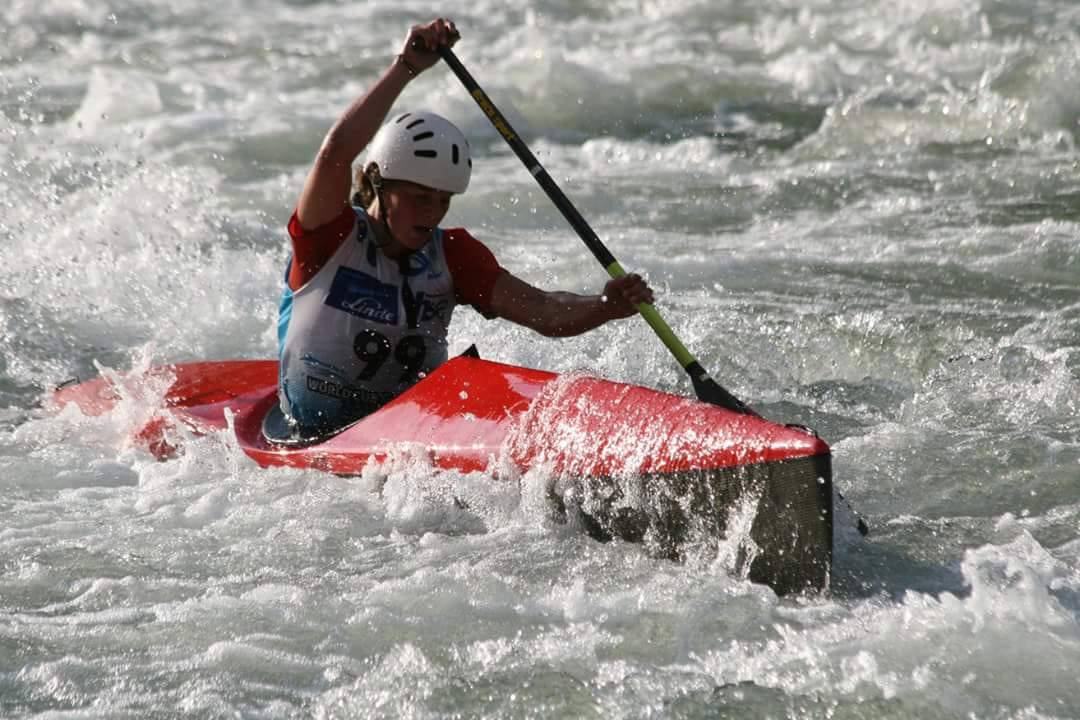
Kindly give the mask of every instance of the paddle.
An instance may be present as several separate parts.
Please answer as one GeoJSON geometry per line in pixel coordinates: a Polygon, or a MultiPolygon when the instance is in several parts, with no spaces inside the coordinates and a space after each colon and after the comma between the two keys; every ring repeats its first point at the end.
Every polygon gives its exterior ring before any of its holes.
{"type": "MultiPolygon", "coordinates": [[[[600,263],[612,278],[624,277],[625,271],[547,172],[448,46],[440,44],[438,52],[504,139],[562,213],[600,263]]],[[[650,303],[641,303],[635,307],[691,378],[696,395],[700,400],[744,414],[757,415],[752,409],[713,380],[650,303]]]]}

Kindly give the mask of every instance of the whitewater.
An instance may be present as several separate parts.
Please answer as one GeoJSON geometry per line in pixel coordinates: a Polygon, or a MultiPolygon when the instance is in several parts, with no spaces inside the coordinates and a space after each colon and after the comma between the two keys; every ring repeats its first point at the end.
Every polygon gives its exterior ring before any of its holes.
{"type": "MultiPolygon", "coordinates": [[[[839,529],[829,591],[786,598],[729,572],[726,546],[673,563],[626,542],[600,543],[551,517],[542,471],[517,479],[439,471],[407,447],[356,477],[254,466],[226,432],[187,440],[181,457],[160,463],[129,437],[160,409],[165,387],[135,382],[115,411],[96,419],[50,405],[51,388],[72,377],[126,376],[165,362],[275,356],[277,306],[289,247],[285,226],[321,138],[335,118],[395,57],[409,25],[431,19],[432,7],[420,2],[8,0],[0,10],[0,239],[7,255],[0,278],[0,716],[24,718],[317,717],[457,717],[1080,718],[1080,152],[1080,7],[1070,0],[563,0],[450,2],[440,8],[463,32],[455,51],[622,264],[649,277],[662,315],[715,378],[770,419],[812,426],[833,448],[834,484],[872,528],[867,538],[839,529]]],[[[473,142],[474,178],[443,224],[467,226],[514,273],[543,288],[597,293],[606,275],[446,67],[438,65],[409,85],[396,107],[433,109],[460,125],[473,142]]],[[[690,381],[642,320],[628,319],[574,339],[550,340],[463,308],[456,313],[449,350],[552,371],[585,373],[690,396],[690,381]]]]}

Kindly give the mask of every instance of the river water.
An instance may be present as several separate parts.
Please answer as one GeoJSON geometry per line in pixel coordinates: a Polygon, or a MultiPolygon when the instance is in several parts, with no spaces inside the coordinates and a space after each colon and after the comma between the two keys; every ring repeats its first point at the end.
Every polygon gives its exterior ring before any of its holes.
{"type": "MultiPolygon", "coordinates": [[[[717,379],[771,418],[814,426],[833,448],[835,483],[873,528],[865,541],[840,532],[830,592],[788,599],[726,573],[715,556],[673,565],[626,543],[600,544],[552,520],[532,484],[437,472],[404,456],[350,479],[294,470],[258,470],[224,434],[191,441],[183,457],[160,464],[126,438],[158,405],[154,393],[133,397],[101,419],[48,409],[46,391],[61,380],[184,360],[272,356],[288,217],[322,133],[394,56],[407,27],[431,12],[420,2],[8,0],[0,11],[0,236],[8,256],[0,281],[0,715],[7,717],[463,717],[1080,718],[1080,160],[1080,7],[1070,0],[624,0],[450,3],[444,11],[462,28],[458,54],[623,264],[650,277],[663,315],[717,379]],[[467,511],[445,501],[450,492],[471,498],[467,511]]],[[[430,108],[457,121],[474,141],[475,178],[446,221],[470,227],[513,272],[542,287],[596,292],[605,276],[447,69],[439,65],[409,86],[397,106],[430,108]]],[[[559,371],[581,371],[689,395],[689,382],[642,321],[628,320],[575,339],[549,340],[462,308],[452,331],[452,353],[475,342],[489,359],[559,371]]]]}

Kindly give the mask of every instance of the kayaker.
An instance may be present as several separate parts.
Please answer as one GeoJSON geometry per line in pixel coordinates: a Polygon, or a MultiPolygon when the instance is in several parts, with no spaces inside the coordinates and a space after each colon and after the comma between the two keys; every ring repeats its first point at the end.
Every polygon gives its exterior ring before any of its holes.
{"type": "Polygon", "coordinates": [[[361,417],[387,402],[448,359],[447,331],[455,304],[469,304],[487,318],[504,318],[551,337],[576,335],[635,312],[635,304],[654,301],[651,289],[637,273],[608,281],[601,294],[587,296],[537,289],[503,268],[485,245],[461,228],[439,228],[454,195],[466,192],[472,169],[469,142],[456,126],[432,112],[398,111],[383,125],[393,104],[408,82],[439,61],[438,45],[455,43],[459,35],[452,21],[440,18],[411,28],[400,53],[368,91],[352,103],[329,130],[311,168],[288,226],[292,249],[279,316],[280,406],[286,420],[302,434],[318,434],[361,417]],[[357,193],[353,194],[353,164],[366,147],[368,156],[356,173],[357,193]]]}

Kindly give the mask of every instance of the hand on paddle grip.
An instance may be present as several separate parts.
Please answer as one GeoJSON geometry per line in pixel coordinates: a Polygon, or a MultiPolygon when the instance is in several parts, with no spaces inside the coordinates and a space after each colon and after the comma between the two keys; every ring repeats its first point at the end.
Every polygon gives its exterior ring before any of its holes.
{"type": "Polygon", "coordinates": [[[414,76],[434,65],[440,58],[438,51],[439,46],[452,47],[461,36],[452,20],[444,18],[438,18],[426,24],[414,26],[410,29],[401,53],[399,59],[414,76]]]}
{"type": "Polygon", "coordinates": [[[654,302],[654,295],[652,290],[641,276],[635,273],[631,273],[610,280],[606,283],[603,293],[603,297],[612,318],[620,318],[632,316],[638,312],[637,308],[639,304],[646,303],[650,304],[654,302]]]}

